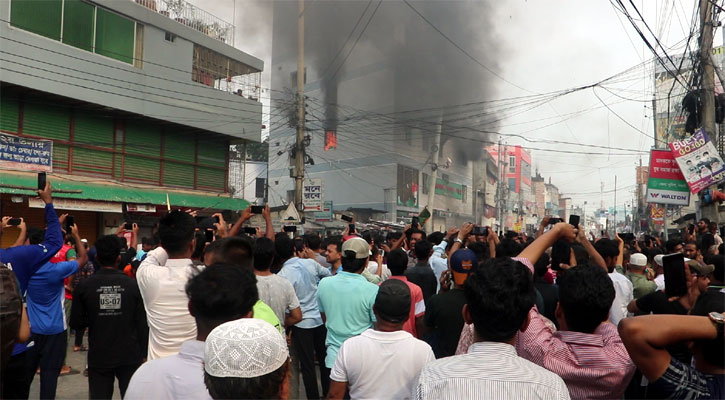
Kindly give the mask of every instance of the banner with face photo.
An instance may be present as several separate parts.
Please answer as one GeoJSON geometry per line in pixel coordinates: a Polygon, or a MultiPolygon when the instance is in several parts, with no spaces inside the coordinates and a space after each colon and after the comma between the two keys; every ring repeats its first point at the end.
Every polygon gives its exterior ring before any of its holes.
{"type": "Polygon", "coordinates": [[[701,190],[725,180],[725,166],[713,143],[712,143],[703,129],[699,129],[695,134],[686,139],[669,143],[669,146],[693,194],[697,193],[701,190]]]}

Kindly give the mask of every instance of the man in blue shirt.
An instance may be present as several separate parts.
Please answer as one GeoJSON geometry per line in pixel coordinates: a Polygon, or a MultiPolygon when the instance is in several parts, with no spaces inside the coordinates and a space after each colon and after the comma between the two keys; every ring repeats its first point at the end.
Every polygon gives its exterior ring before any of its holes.
{"type": "MultiPolygon", "coordinates": [[[[31,276],[53,256],[59,251],[63,243],[63,237],[60,227],[60,223],[52,203],[51,188],[49,180],[44,189],[37,192],[42,201],[46,204],[45,209],[46,229],[44,234],[40,234],[37,240],[32,243],[29,240],[33,228],[28,229],[27,236],[24,240],[25,245],[0,250],[0,260],[14,271],[18,281],[21,295],[25,294],[31,276]]],[[[26,371],[26,343],[16,343],[8,364],[5,380],[0,397],[5,398],[28,398],[30,385],[26,371]]],[[[2,234],[2,226],[0,226],[0,234],[2,234]]]]}
{"type": "Polygon", "coordinates": [[[295,254],[294,242],[286,236],[280,236],[275,241],[275,252],[284,265],[277,275],[288,280],[292,285],[299,301],[302,314],[302,320],[291,327],[292,344],[296,356],[300,361],[301,370],[307,398],[311,399],[320,398],[318,391],[314,361],[316,354],[319,365],[323,392],[322,397],[327,395],[330,379],[330,369],[325,367],[324,361],[326,356],[325,339],[327,333],[318,306],[317,297],[318,285],[321,279],[331,275],[330,270],[320,265],[315,259],[315,254],[312,250],[307,248],[303,250],[303,254],[295,254]],[[309,258],[300,258],[302,255],[309,258]]]}
{"type": "Polygon", "coordinates": [[[341,345],[348,338],[355,336],[372,327],[375,317],[372,309],[378,290],[378,286],[367,281],[361,274],[368,262],[370,251],[368,243],[363,238],[355,237],[344,242],[342,248],[342,269],[335,276],[322,280],[319,285],[317,295],[319,310],[328,330],[326,339],[327,353],[325,361],[326,368],[332,368],[341,345]]]}
{"type": "Polygon", "coordinates": [[[28,366],[29,382],[31,384],[36,370],[40,365],[40,399],[55,399],[57,380],[63,363],[67,345],[67,323],[63,309],[64,283],[65,278],[78,272],[79,268],[85,266],[87,259],[87,252],[81,241],[76,224],[71,227],[72,236],[78,250],[78,256],[75,260],[56,263],[48,262],[39,268],[31,277],[27,289],[27,301],[28,315],[31,326],[31,337],[28,346],[28,366]]]}

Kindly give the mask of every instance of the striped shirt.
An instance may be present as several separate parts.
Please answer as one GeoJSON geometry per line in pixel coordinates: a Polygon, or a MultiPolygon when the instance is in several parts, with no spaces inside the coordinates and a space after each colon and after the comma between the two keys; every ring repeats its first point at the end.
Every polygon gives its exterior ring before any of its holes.
{"type": "MultiPolygon", "coordinates": [[[[555,331],[547,324],[534,306],[529,313],[530,321],[527,331],[517,334],[516,349],[520,356],[541,366],[558,375],[565,381],[572,399],[602,399],[621,398],[633,375],[635,367],[617,331],[616,326],[607,321],[600,324],[592,334],[570,331],[555,331]]],[[[515,258],[525,265],[533,272],[533,267],[527,259],[515,258]]]]}
{"type": "Polygon", "coordinates": [[[562,379],[549,371],[516,355],[514,347],[506,343],[486,342],[478,342],[471,345],[467,354],[442,358],[427,364],[422,371],[416,387],[414,396],[416,400],[431,399],[515,399],[519,400],[540,399],[569,399],[569,393],[562,379]]]}

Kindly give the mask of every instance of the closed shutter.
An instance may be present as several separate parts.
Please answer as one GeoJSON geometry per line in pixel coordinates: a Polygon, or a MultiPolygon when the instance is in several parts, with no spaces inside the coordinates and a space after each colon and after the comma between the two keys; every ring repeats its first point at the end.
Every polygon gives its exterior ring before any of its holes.
{"type": "Polygon", "coordinates": [[[226,157],[229,147],[228,142],[216,140],[205,140],[203,146],[199,146],[198,152],[197,185],[197,189],[208,189],[218,191],[224,191],[226,186],[225,174],[226,162],[226,157]]]}
{"type": "Polygon", "coordinates": [[[135,22],[114,13],[98,8],[96,18],[96,27],[95,50],[96,53],[128,63],[133,63],[134,49],[134,42],[135,22]]]}
{"type": "Polygon", "coordinates": [[[63,31],[62,42],[87,51],[92,51],[95,8],[94,6],[79,0],[65,0],[64,4],[63,19],[63,31]]]}
{"type": "Polygon", "coordinates": [[[113,129],[113,123],[112,119],[92,116],[85,113],[76,113],[74,120],[74,143],[79,144],[84,144],[105,149],[90,149],[76,146],[74,147],[73,168],[73,173],[97,175],[95,174],[110,175],[112,171],[113,129]]]}
{"type": "Polygon", "coordinates": [[[149,183],[159,183],[160,169],[160,160],[141,156],[159,157],[161,141],[160,134],[160,127],[153,125],[143,124],[133,121],[127,121],[125,132],[125,151],[126,155],[124,159],[124,180],[134,180],[149,183]]]}
{"type": "Polygon", "coordinates": [[[61,32],[61,22],[62,8],[63,4],[62,0],[11,0],[11,25],[55,40],[60,40],[61,32]]]}
{"type": "Polygon", "coordinates": [[[17,133],[18,132],[19,110],[19,104],[17,99],[3,95],[0,99],[0,130],[17,133]]]}
{"type": "MultiPolygon", "coordinates": [[[[40,104],[36,101],[30,101],[23,104],[23,133],[27,135],[39,136],[43,138],[68,141],[70,133],[70,114],[68,108],[51,106],[44,104],[40,104]]],[[[68,172],[68,145],[59,143],[54,140],[53,147],[53,167],[55,172],[68,172]]]]}
{"type": "Polygon", "coordinates": [[[194,165],[196,141],[195,136],[188,134],[171,134],[167,133],[165,138],[164,147],[164,172],[163,181],[165,186],[171,186],[187,188],[194,188],[194,165]]]}

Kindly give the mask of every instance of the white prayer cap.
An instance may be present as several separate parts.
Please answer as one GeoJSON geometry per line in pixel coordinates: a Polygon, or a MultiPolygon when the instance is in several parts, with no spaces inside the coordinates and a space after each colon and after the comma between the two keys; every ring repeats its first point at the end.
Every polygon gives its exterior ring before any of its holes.
{"type": "Polygon", "coordinates": [[[243,318],[222,324],[211,331],[205,342],[204,361],[204,368],[207,373],[216,377],[226,377],[249,378],[262,376],[277,370],[285,363],[289,356],[286,340],[279,331],[270,324],[259,319],[249,318],[243,318]]]}

